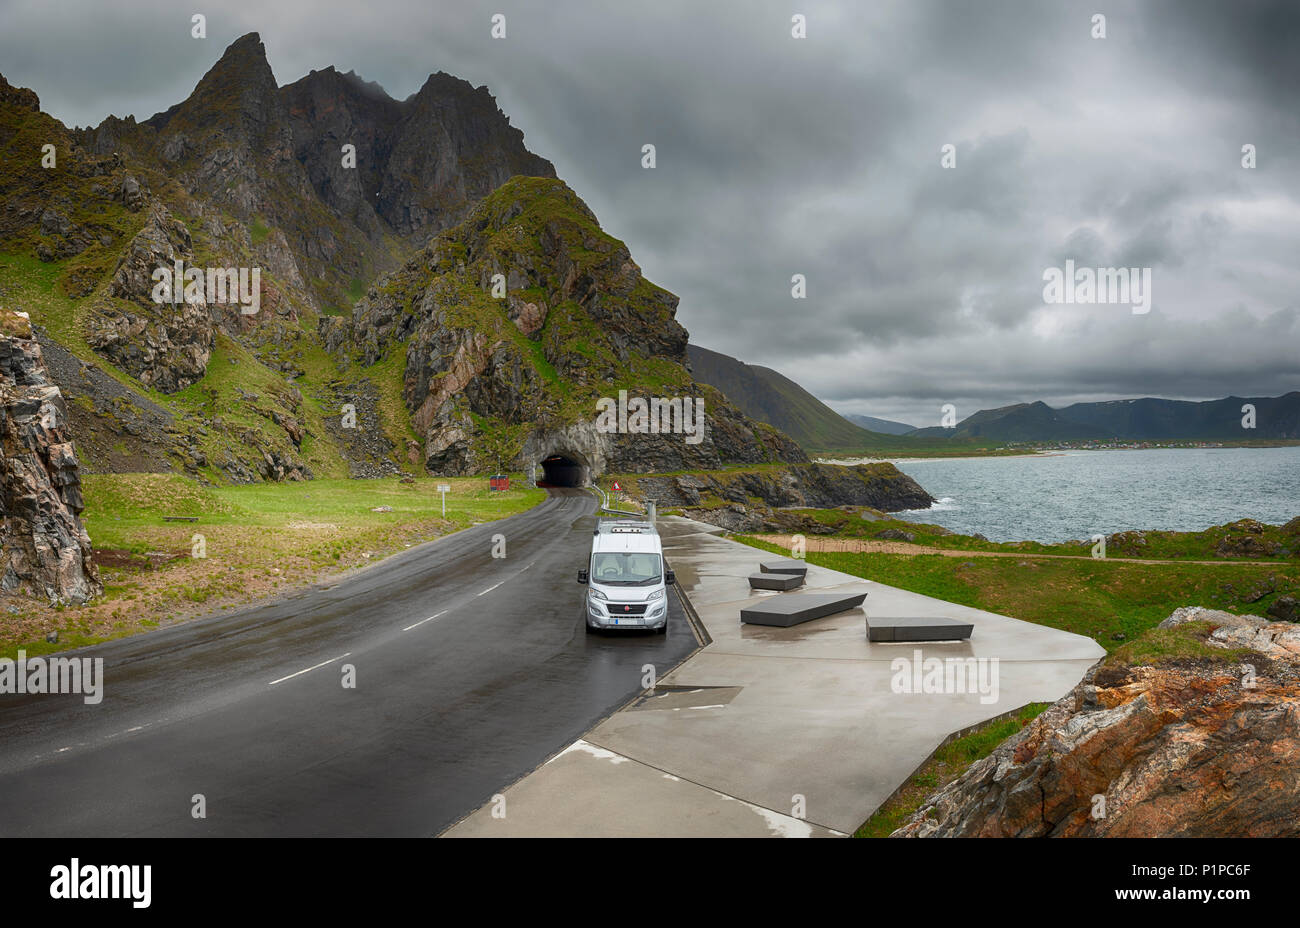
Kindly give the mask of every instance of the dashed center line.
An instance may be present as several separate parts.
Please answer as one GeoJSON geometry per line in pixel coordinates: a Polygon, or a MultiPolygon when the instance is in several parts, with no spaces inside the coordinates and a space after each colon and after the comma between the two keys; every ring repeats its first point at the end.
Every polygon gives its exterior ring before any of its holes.
{"type": "MultiPolygon", "coordinates": [[[[405,627],[401,630],[406,631],[411,630],[446,614],[449,610],[443,610],[443,611],[405,627]]],[[[490,587],[474,595],[478,597],[491,592],[507,581],[503,580],[490,587]]],[[[519,571],[521,573],[534,565],[535,561],[531,562],[519,571]]]]}
{"type": "Polygon", "coordinates": [[[403,631],[408,631],[435,619],[445,614],[450,610],[445,610],[434,615],[419,621],[403,628],[403,631]]]}
{"type": "Polygon", "coordinates": [[[327,660],[313,666],[270,682],[268,685],[275,685],[327,665],[343,659],[351,655],[351,651],[335,658],[327,660]]]}

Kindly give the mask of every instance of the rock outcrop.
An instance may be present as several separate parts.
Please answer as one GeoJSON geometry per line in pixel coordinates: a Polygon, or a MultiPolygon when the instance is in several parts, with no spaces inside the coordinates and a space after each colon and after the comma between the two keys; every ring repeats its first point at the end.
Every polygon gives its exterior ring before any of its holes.
{"type": "Polygon", "coordinates": [[[22,109],[38,113],[40,109],[40,103],[38,95],[28,88],[16,87],[10,84],[4,77],[0,75],[0,104],[10,104],[22,109]]]}
{"type": "Polygon", "coordinates": [[[1224,526],[1229,532],[1215,545],[1215,554],[1220,557],[1243,558],[1268,558],[1277,557],[1285,554],[1281,544],[1263,537],[1266,527],[1261,523],[1252,519],[1242,519],[1224,526]]]}
{"type": "Polygon", "coordinates": [[[47,598],[51,604],[83,603],[103,591],[91,559],[91,542],[78,516],[84,507],[78,472],[78,462],[69,432],[65,406],[59,389],[48,381],[40,349],[25,316],[0,309],[0,588],[47,598]]]}
{"type": "Polygon", "coordinates": [[[842,506],[864,506],[888,512],[928,508],[935,500],[917,482],[888,462],[848,466],[818,463],[792,465],[781,468],[643,478],[639,481],[643,494],[657,498],[662,506],[695,506],[708,497],[715,496],[733,503],[744,504],[757,500],[770,507],[831,508],[842,506]]]}
{"type": "Polygon", "coordinates": [[[784,434],[739,412],[719,391],[694,382],[685,368],[687,333],[676,320],[677,297],[645,280],[624,244],[601,230],[591,210],[560,180],[516,176],[474,207],[462,223],[438,235],[427,248],[357,302],[350,323],[324,319],[320,336],[332,351],[358,345],[363,363],[373,364],[404,348],[405,398],[414,428],[424,439],[426,466],[436,473],[464,474],[502,467],[528,467],[542,447],[581,457],[592,477],[604,471],[654,472],[783,461],[806,462],[806,454],[784,434]],[[583,430],[597,419],[597,400],[618,398],[622,389],[632,396],[705,401],[703,430],[689,442],[682,431],[583,430]]]}
{"type": "Polygon", "coordinates": [[[1295,624],[1196,608],[1179,609],[1160,625],[1159,634],[1194,634],[1210,651],[1224,650],[1223,657],[1187,657],[1163,660],[1151,665],[1129,665],[1113,659],[1095,665],[1076,688],[1021,731],[928,800],[894,835],[902,837],[960,836],[1291,837],[1300,835],[1300,632],[1295,624]]]}
{"type": "Polygon", "coordinates": [[[147,385],[165,393],[174,393],[203,377],[213,346],[213,321],[205,301],[156,303],[152,297],[156,285],[152,276],[157,268],[171,269],[179,259],[188,266],[192,254],[190,233],[185,225],[174,218],[162,204],[152,206],[145,226],[134,238],[113,271],[108,293],[118,300],[98,306],[88,321],[87,341],[93,349],[147,385]]]}

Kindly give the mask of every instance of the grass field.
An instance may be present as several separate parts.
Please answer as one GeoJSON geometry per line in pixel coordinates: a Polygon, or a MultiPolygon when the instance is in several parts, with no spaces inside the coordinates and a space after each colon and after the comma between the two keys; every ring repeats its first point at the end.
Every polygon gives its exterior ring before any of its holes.
{"type": "Polygon", "coordinates": [[[491,493],[484,478],[427,478],[404,484],[397,478],[370,480],[339,479],[208,488],[177,474],[86,475],[83,479],[87,508],[83,516],[105,587],[105,596],[84,607],[51,608],[12,598],[0,616],[0,656],[13,656],[20,646],[30,655],[79,646],[246,604],[260,597],[292,590],[476,523],[503,518],[534,506],[546,493],[516,478],[510,491],[491,493]],[[442,518],[437,483],[449,483],[446,518],[442,518]],[[58,644],[46,643],[45,634],[58,630],[58,644]],[[163,521],[165,517],[194,517],[196,521],[163,521]]]}

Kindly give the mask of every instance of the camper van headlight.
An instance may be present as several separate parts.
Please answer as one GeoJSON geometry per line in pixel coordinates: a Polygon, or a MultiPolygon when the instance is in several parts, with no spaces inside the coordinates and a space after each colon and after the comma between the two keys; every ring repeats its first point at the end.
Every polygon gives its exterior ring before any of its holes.
{"type": "Polygon", "coordinates": [[[663,598],[666,592],[662,589],[658,589],[649,594],[646,601],[655,601],[663,598]]]}
{"type": "Polygon", "coordinates": [[[589,596],[592,600],[603,601],[607,601],[607,596],[601,591],[594,589],[589,589],[589,596]]]}

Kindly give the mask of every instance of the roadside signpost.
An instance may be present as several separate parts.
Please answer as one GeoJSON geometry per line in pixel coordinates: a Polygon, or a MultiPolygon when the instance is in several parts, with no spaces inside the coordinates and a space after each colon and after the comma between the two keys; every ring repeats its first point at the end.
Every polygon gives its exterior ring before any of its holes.
{"type": "Polygon", "coordinates": [[[446,511],[446,494],[451,489],[450,485],[441,483],[437,485],[437,491],[441,494],[442,504],[442,515],[445,519],[446,511]]]}

